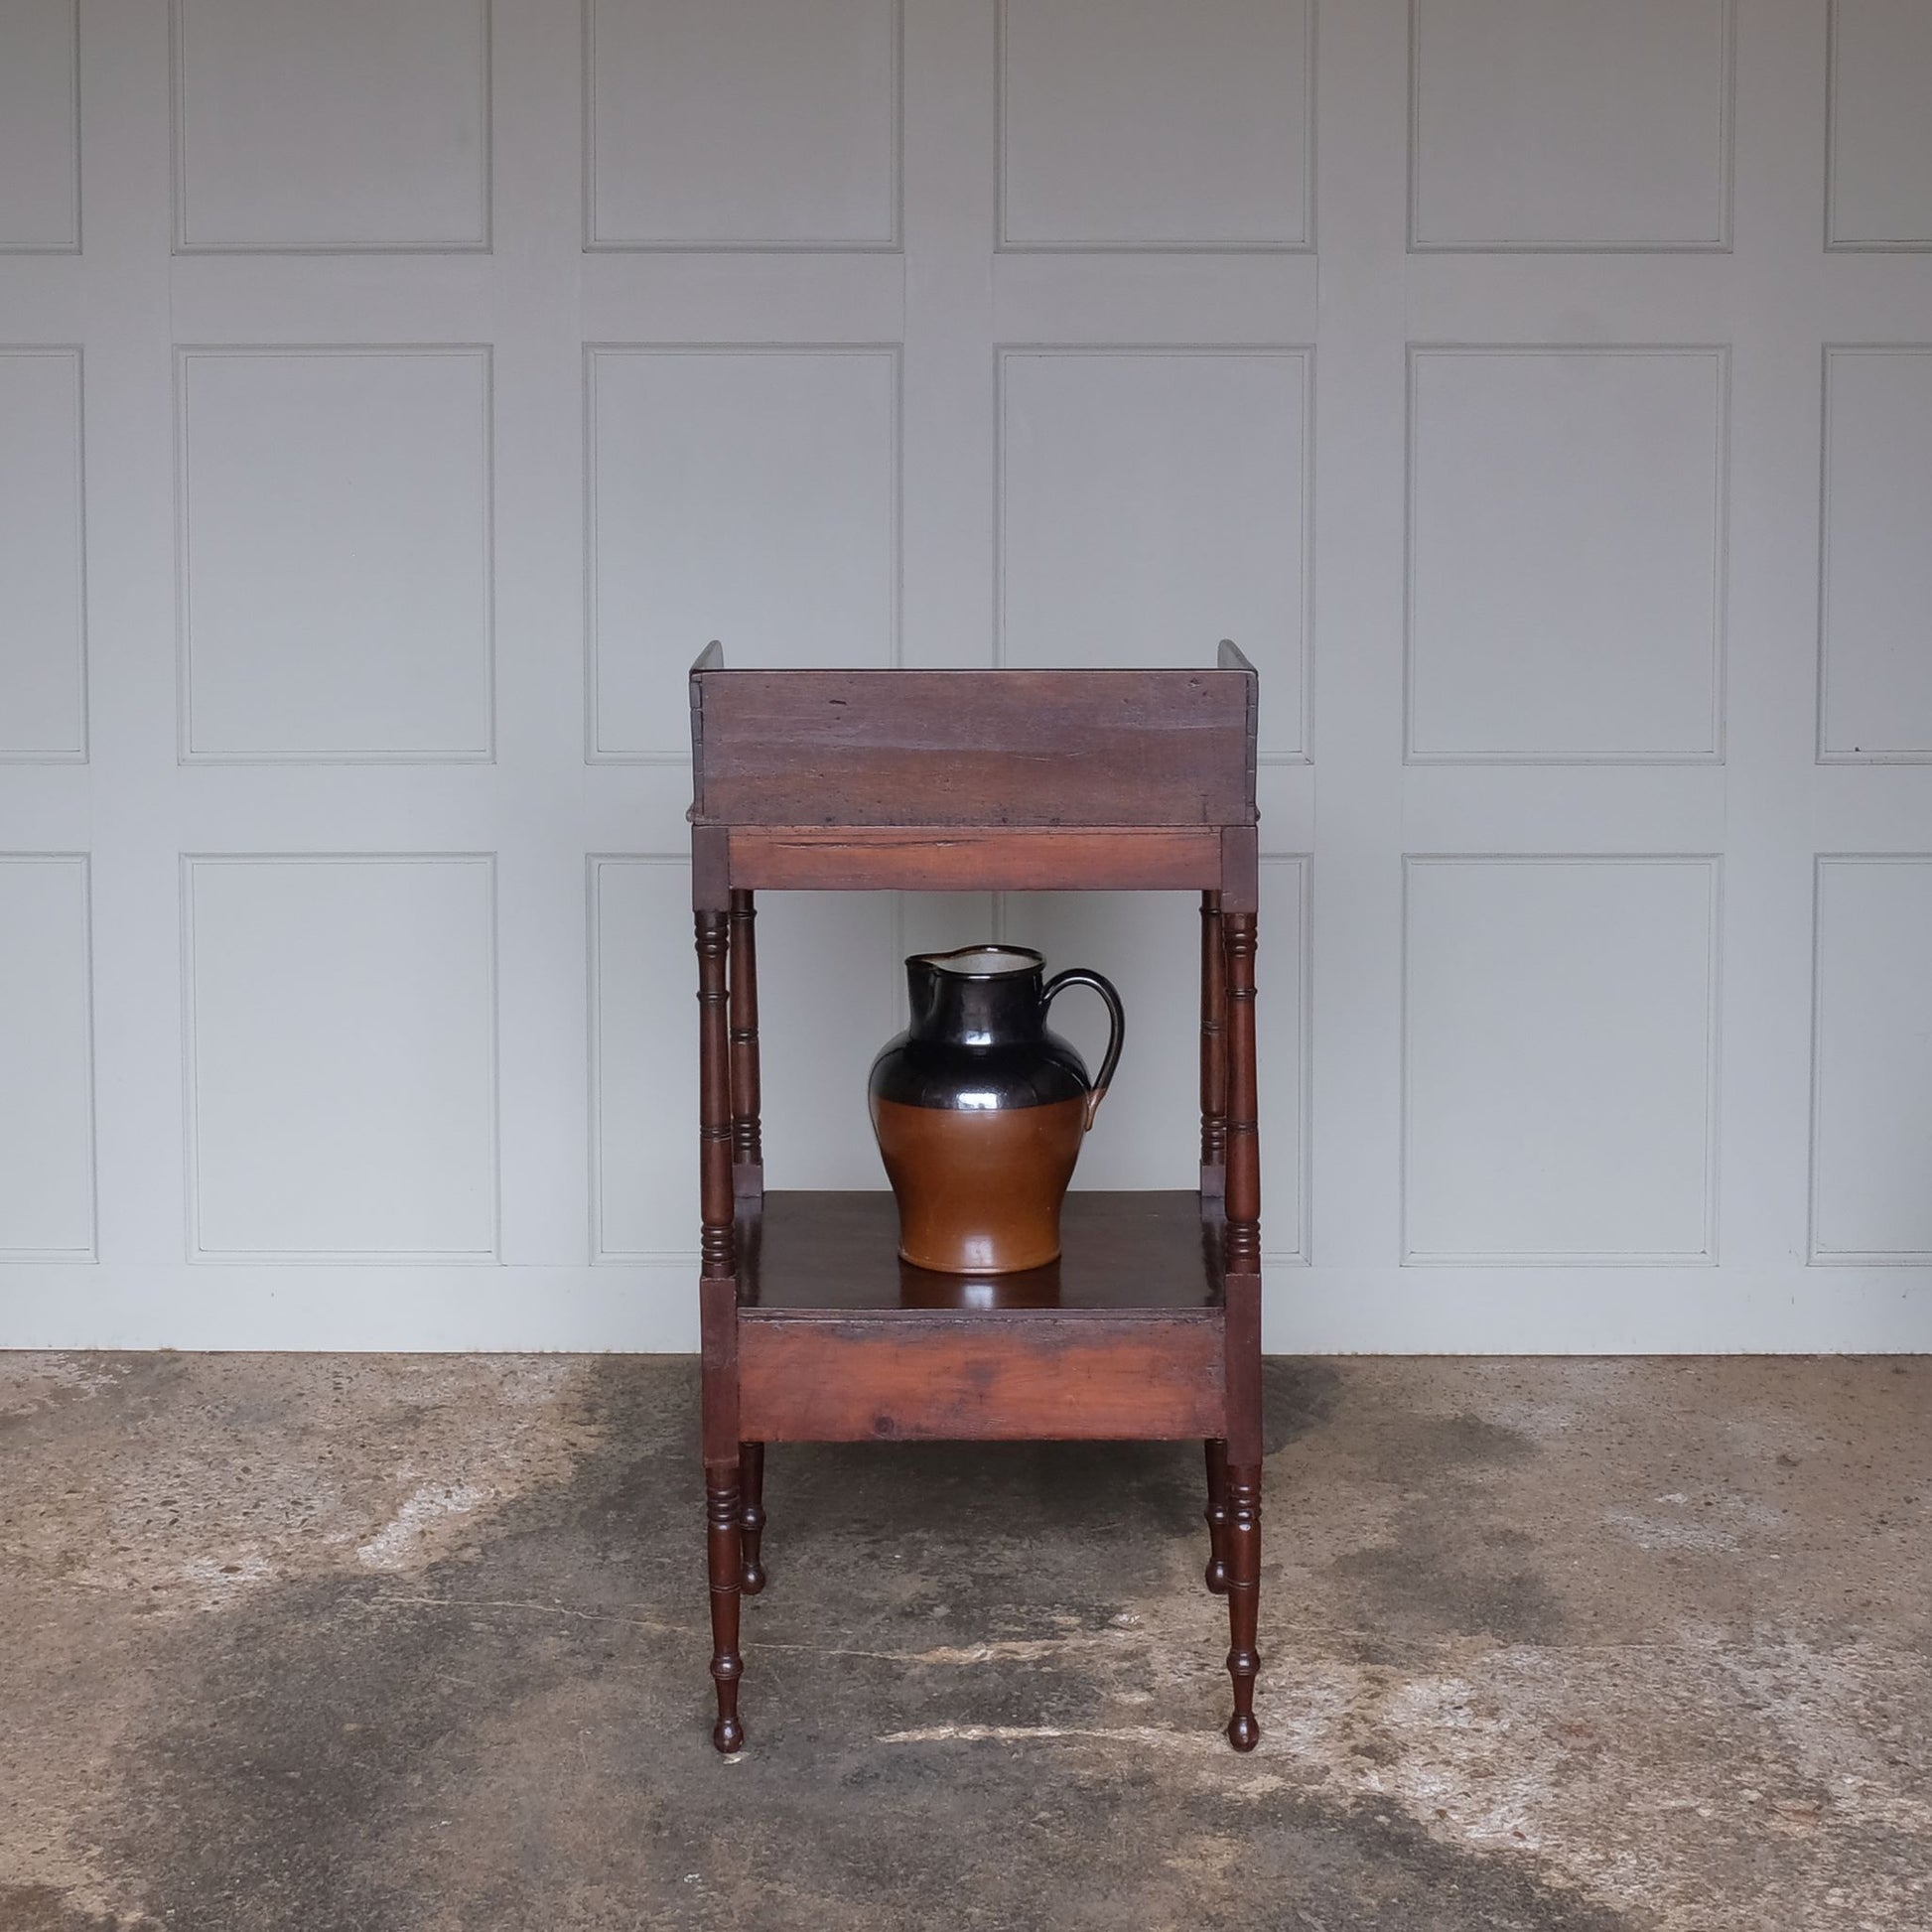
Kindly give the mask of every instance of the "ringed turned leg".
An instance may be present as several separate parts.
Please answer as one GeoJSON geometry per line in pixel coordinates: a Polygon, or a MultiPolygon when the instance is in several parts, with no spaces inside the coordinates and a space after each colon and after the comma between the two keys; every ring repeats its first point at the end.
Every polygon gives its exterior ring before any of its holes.
{"type": "Polygon", "coordinates": [[[732,1753],[742,1748],[746,1737],[738,1713],[738,1690],[744,1667],[739,1649],[741,1593],[743,1586],[743,1510],[738,1463],[707,1466],[708,1557],[713,1646],[711,1672],[716,1684],[718,1716],[712,1736],[720,1752],[732,1753]]]}
{"type": "MultiPolygon", "coordinates": [[[[712,1738],[719,1751],[741,1749],[745,1733],[736,1709],[743,1668],[738,1641],[744,1554],[738,1418],[737,1310],[738,1291],[733,1180],[732,1106],[727,1016],[728,923],[725,911],[701,904],[694,915],[699,966],[700,1054],[702,1432],[707,1503],[707,1560],[713,1639],[712,1669],[719,1712],[712,1738]]],[[[694,834],[694,877],[701,876],[699,841],[694,834]]]]}
{"type": "Polygon", "coordinates": [[[1222,896],[1218,891],[1203,892],[1201,906],[1202,934],[1200,1044],[1200,1173],[1202,1193],[1224,1198],[1226,1188],[1228,1068],[1226,1016],[1227,1002],[1222,896]]]}
{"type": "Polygon", "coordinates": [[[1253,1750],[1261,1733],[1253,1712],[1254,1689],[1259,1667],[1257,1637],[1260,1555],[1260,1466],[1229,1467],[1228,1576],[1227,1589],[1231,1643],[1226,1663],[1233,1685],[1234,1711],[1226,1731],[1230,1742],[1238,1752],[1253,1750]]]}
{"type": "Polygon", "coordinates": [[[763,1589],[766,1580],[760,1557],[761,1534],[766,1520],[761,1500],[764,1453],[764,1444],[748,1442],[740,1444],[742,1502],[740,1518],[742,1547],[741,1587],[745,1595],[756,1595],[763,1589]]]}
{"type": "Polygon", "coordinates": [[[733,890],[730,895],[731,963],[729,1001],[732,1172],[734,1191],[737,1195],[761,1198],[763,1189],[760,1115],[760,1073],[754,894],[748,890],[733,890]]]}
{"type": "MultiPolygon", "coordinates": [[[[1227,1665],[1233,1685],[1234,1710],[1226,1734],[1236,1751],[1252,1751],[1261,1734],[1252,1711],[1259,1660],[1256,1645],[1260,1568],[1260,1501],[1262,1453],[1260,1293],[1261,1260],[1255,1019],[1256,920],[1253,910],[1229,911],[1223,908],[1229,1079],[1224,1265],[1228,1464],[1227,1591],[1231,1639],[1227,1665]]],[[[1238,902],[1252,907],[1256,890],[1252,831],[1242,841],[1238,902]]]]}
{"type": "Polygon", "coordinates": [[[1210,1554],[1205,1573],[1206,1587],[1211,1593],[1226,1594],[1228,1587],[1228,1480],[1226,1440],[1207,1439],[1204,1445],[1207,1484],[1207,1503],[1204,1515],[1210,1532],[1210,1554]]]}

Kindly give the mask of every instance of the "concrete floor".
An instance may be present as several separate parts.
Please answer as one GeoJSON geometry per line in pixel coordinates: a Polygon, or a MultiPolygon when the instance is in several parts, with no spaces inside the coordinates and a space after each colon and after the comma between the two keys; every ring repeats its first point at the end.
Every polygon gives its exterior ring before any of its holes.
{"type": "Polygon", "coordinates": [[[774,1449],[767,1478],[769,1589],[747,1607],[747,1754],[727,1763],[711,1751],[693,1363],[683,1359],[59,1356],[0,1356],[0,1921],[6,1932],[290,1928],[292,1932],[629,1932],[637,1926],[1104,1928],[1602,1932],[1932,1927],[1932,1361],[1271,1362],[1258,1753],[1226,1749],[1223,1606],[1201,1589],[1200,1455],[1191,1445],[774,1449]]]}

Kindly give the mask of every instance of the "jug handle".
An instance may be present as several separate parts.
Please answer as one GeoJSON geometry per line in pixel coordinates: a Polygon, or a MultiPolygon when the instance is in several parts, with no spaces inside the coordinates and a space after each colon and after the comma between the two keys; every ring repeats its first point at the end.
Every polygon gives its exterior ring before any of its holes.
{"type": "Polygon", "coordinates": [[[1041,999],[1042,1017],[1056,995],[1070,986],[1086,986],[1097,992],[1107,1007],[1110,1023],[1110,1035],[1100,1068],[1088,1095],[1084,1113],[1084,1130],[1089,1131],[1116,1069],[1124,1039],[1124,1010],[1117,991],[1109,981],[1098,973],[1085,969],[1069,969],[1054,976],[1043,989],[1041,999]]]}

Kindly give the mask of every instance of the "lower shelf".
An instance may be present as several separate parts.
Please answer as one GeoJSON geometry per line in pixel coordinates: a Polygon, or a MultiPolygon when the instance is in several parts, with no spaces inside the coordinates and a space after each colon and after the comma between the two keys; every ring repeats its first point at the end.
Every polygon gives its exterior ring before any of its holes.
{"type": "Polygon", "coordinates": [[[1226,1428],[1226,1345],[1218,1203],[1191,1192],[1085,1193],[1068,1196],[1062,1218],[1063,1254],[1057,1263],[1023,1275],[971,1278],[918,1270],[897,1259],[897,1214],[890,1192],[780,1192],[746,1207],[739,1220],[740,1290],[736,1338],[741,1437],[749,1441],[1168,1439],[1221,1436],[1226,1428]]]}
{"type": "Polygon", "coordinates": [[[778,1191],[765,1194],[761,1207],[742,1202],[738,1228],[741,1315],[748,1322],[768,1314],[795,1317],[933,1313],[1056,1313],[1075,1318],[1098,1314],[1217,1317],[1222,1300],[1220,1203],[1188,1190],[1069,1193],[1062,1214],[1063,1256],[1044,1268],[1004,1276],[956,1276],[915,1268],[897,1256],[897,1223],[894,1198],[888,1190],[778,1191]]]}

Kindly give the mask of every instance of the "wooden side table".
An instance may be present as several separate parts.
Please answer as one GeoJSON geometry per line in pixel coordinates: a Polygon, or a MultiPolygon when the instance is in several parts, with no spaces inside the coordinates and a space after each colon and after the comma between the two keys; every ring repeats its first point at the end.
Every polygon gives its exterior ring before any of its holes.
{"type": "Polygon", "coordinates": [[[761,1481],[767,1442],[1199,1438],[1205,1443],[1210,1590],[1228,1597],[1233,1748],[1254,1748],[1261,1457],[1260,1257],[1254,973],[1257,935],[1256,672],[1231,643],[1211,670],[729,670],[716,643],[692,667],[693,882],[700,1004],[703,1415],[718,1749],[739,1750],[740,1599],[763,1588],[761,1481]],[[969,1283],[899,1263],[891,1193],[763,1190],[754,895],[761,890],[1187,890],[1201,893],[1199,1190],[1069,1194],[1061,1261],[1028,1276],[969,1283]]]}

